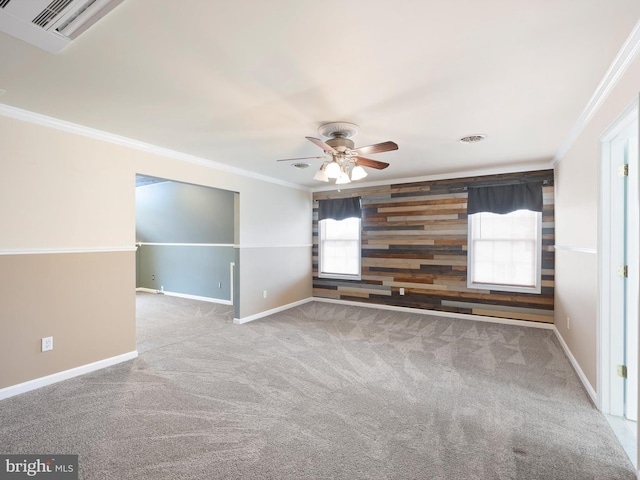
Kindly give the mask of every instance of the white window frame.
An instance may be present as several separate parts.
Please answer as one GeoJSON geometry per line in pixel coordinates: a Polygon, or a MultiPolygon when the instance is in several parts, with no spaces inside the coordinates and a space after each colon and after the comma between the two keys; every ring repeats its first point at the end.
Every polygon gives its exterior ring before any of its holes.
{"type": "Polygon", "coordinates": [[[356,258],[357,264],[357,274],[351,274],[336,272],[324,272],[322,269],[323,264],[322,257],[324,253],[323,250],[323,231],[326,226],[325,220],[318,221],[318,277],[321,278],[342,279],[353,280],[361,280],[361,262],[362,250],[361,246],[362,228],[362,220],[358,217],[357,248],[358,253],[356,258]]]}
{"type": "Polygon", "coordinates": [[[467,282],[468,288],[519,293],[528,293],[541,294],[542,274],[542,212],[533,212],[537,214],[537,229],[535,253],[536,271],[535,285],[531,287],[509,284],[498,284],[473,282],[474,274],[473,222],[478,218],[480,214],[473,214],[468,216],[467,282]]]}

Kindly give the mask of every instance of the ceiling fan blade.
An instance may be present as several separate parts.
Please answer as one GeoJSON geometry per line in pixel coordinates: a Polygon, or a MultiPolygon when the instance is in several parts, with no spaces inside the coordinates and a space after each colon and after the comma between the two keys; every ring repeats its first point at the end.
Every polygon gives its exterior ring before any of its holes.
{"type": "Polygon", "coordinates": [[[389,165],[389,163],[383,162],[362,157],[356,156],[356,163],[361,166],[368,167],[380,170],[387,168],[389,165]]]}
{"type": "Polygon", "coordinates": [[[307,137],[309,136],[305,137],[307,139],[318,146],[326,152],[334,153],[338,152],[332,147],[327,144],[323,141],[319,139],[312,137],[307,137]]]}
{"type": "Polygon", "coordinates": [[[389,141],[371,145],[362,147],[352,150],[358,154],[371,154],[380,153],[388,151],[397,150],[399,146],[394,142],[389,141]]]}
{"type": "Polygon", "coordinates": [[[276,160],[277,162],[288,161],[306,160],[309,159],[318,159],[327,158],[328,156],[329,155],[325,155],[323,156],[304,157],[294,158],[282,159],[276,160]]]}

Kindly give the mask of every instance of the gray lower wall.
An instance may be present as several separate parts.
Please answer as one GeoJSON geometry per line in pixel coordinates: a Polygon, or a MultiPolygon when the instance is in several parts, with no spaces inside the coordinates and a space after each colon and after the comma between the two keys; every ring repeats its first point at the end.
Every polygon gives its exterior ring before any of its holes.
{"type": "Polygon", "coordinates": [[[231,281],[230,264],[236,261],[236,253],[233,246],[180,246],[158,245],[140,245],[137,251],[137,287],[158,290],[163,286],[165,291],[198,296],[228,301],[232,301],[231,294],[231,281]]]}

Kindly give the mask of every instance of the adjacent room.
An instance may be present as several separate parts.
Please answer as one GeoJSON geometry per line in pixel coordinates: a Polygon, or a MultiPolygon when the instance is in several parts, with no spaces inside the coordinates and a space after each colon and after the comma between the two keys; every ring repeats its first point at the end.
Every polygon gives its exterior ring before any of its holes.
{"type": "Polygon", "coordinates": [[[635,0],[473,1],[228,2],[196,0],[3,0],[0,9],[0,478],[24,477],[31,466],[77,479],[249,479],[638,479],[638,326],[640,295],[640,217],[638,123],[640,72],[640,3],[635,0]]]}

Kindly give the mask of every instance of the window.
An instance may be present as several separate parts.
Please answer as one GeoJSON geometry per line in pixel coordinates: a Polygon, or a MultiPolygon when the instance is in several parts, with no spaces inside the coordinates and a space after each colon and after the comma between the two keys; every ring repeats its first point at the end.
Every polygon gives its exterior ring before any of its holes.
{"type": "Polygon", "coordinates": [[[360,227],[361,223],[360,218],[349,218],[342,220],[327,219],[319,221],[319,277],[330,278],[360,279],[361,237],[360,227]]]}
{"type": "Polygon", "coordinates": [[[469,215],[468,256],[468,287],[505,291],[529,293],[541,293],[541,213],[528,210],[518,210],[507,214],[482,212],[469,215]]]}

